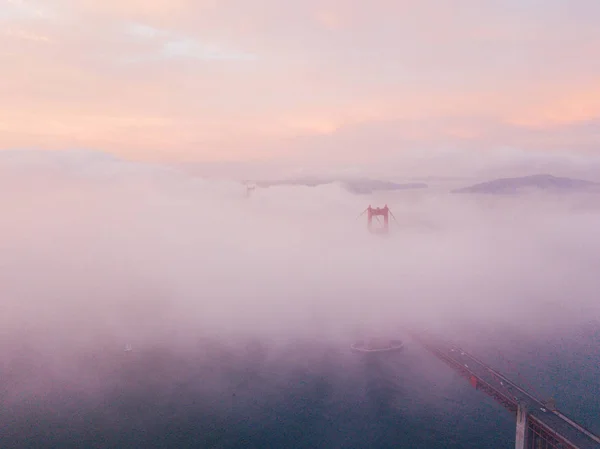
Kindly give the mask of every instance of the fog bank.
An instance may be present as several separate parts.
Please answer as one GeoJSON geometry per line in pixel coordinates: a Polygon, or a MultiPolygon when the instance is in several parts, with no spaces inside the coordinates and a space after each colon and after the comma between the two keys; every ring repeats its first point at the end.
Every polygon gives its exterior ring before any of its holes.
{"type": "Polygon", "coordinates": [[[598,317],[596,264],[600,240],[596,235],[600,219],[596,196],[484,198],[456,196],[438,192],[413,198],[410,193],[390,193],[380,197],[356,196],[335,184],[314,187],[286,186],[257,189],[248,199],[241,183],[199,179],[172,169],[126,162],[111,158],[60,155],[32,153],[25,157],[0,157],[1,200],[0,235],[1,286],[4,306],[2,327],[7,333],[62,335],[65,341],[91,344],[100,335],[111,335],[121,341],[186,342],[191,334],[246,336],[345,338],[357,332],[392,332],[412,324],[458,328],[466,321],[495,327],[525,324],[528,332],[541,334],[598,317]],[[364,218],[354,219],[368,204],[379,205],[387,201],[398,221],[387,238],[368,234],[364,218]]]}

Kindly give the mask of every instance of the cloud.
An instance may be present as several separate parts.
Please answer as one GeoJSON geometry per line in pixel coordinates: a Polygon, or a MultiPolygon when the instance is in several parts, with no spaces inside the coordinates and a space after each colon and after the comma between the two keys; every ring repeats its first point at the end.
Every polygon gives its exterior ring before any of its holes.
{"type": "Polygon", "coordinates": [[[135,37],[140,38],[148,39],[154,38],[164,34],[164,31],[151,26],[146,25],[137,23],[131,23],[127,28],[127,33],[135,37]]]}
{"type": "Polygon", "coordinates": [[[541,197],[489,205],[435,193],[407,203],[403,196],[385,198],[402,225],[388,240],[367,235],[363,223],[353,221],[369,200],[349,194],[341,186],[301,187],[274,187],[259,190],[248,200],[242,184],[194,179],[176,170],[125,162],[95,153],[12,152],[0,154],[4,211],[1,222],[2,284],[6,307],[2,320],[6,330],[43,328],[52,333],[61,330],[92,340],[107,332],[121,339],[136,339],[141,345],[176,327],[185,333],[198,331],[221,334],[340,335],[359,327],[384,329],[416,322],[438,325],[473,320],[495,326],[511,326],[526,322],[531,332],[548,332],[589,319],[582,311],[598,311],[593,291],[598,287],[593,269],[597,246],[592,236],[600,218],[595,199],[582,197],[567,201],[541,197]],[[421,227],[423,221],[434,226],[421,227]]]}
{"type": "Polygon", "coordinates": [[[7,28],[4,32],[5,35],[14,38],[29,41],[45,43],[49,42],[51,40],[47,36],[31,33],[24,30],[19,29],[7,28]]]}
{"type": "Polygon", "coordinates": [[[179,57],[206,60],[235,60],[237,61],[254,59],[254,55],[229,52],[222,49],[215,45],[202,45],[197,40],[185,39],[176,39],[166,43],[163,48],[163,54],[167,57],[179,57]]]}
{"type": "MultiPolygon", "coordinates": [[[[252,60],[256,57],[251,54],[238,53],[225,50],[218,45],[214,44],[203,44],[197,39],[187,36],[181,36],[176,33],[146,25],[134,23],[129,25],[126,30],[127,34],[139,39],[157,41],[156,54],[145,60],[168,59],[178,58],[187,59],[195,59],[209,61],[223,60],[238,61],[245,61],[252,60]]],[[[136,61],[140,62],[140,57],[129,57],[128,60],[132,62],[136,61]]]]}
{"type": "Polygon", "coordinates": [[[34,19],[44,18],[46,16],[47,10],[39,6],[39,2],[23,0],[8,0],[4,5],[0,5],[0,21],[5,20],[34,19]]]}
{"type": "MultiPolygon", "coordinates": [[[[444,335],[468,340],[483,327],[488,349],[496,335],[514,335],[518,342],[561,337],[582,329],[600,316],[597,298],[600,211],[598,197],[576,196],[561,199],[541,196],[482,201],[438,191],[367,198],[350,194],[340,186],[258,188],[249,199],[241,183],[198,178],[173,168],[123,160],[99,151],[0,151],[0,276],[2,347],[1,359],[9,374],[3,377],[3,401],[20,423],[46,411],[70,413],[72,403],[78,416],[103,414],[97,425],[102,436],[106,428],[130,434],[128,404],[151,398],[159,405],[148,409],[172,423],[176,412],[187,418],[191,401],[202,406],[200,416],[231,413],[230,400],[255,399],[280,404],[279,393],[296,394],[289,382],[305,378],[306,373],[328,374],[335,388],[354,378],[351,391],[359,397],[363,381],[378,385],[373,369],[357,368],[360,361],[345,351],[358,335],[404,336],[409,327],[429,326],[444,335]],[[388,238],[367,234],[365,223],[354,218],[369,204],[389,204],[400,224],[388,238]],[[166,413],[163,400],[175,406],[166,413]]],[[[410,363],[419,378],[435,374],[434,362],[413,362],[416,350],[403,353],[400,364],[410,363]]],[[[428,387],[413,393],[419,400],[416,408],[441,407],[428,387]]],[[[254,416],[242,401],[238,413],[254,416]]],[[[399,371],[391,373],[379,373],[382,379],[393,379],[399,371]]],[[[381,400],[367,395],[367,404],[381,404],[381,400]]],[[[19,438],[19,425],[7,438],[19,438]]],[[[442,386],[451,382],[441,375],[442,386]]]]}
{"type": "MultiPolygon", "coordinates": [[[[0,141],[0,148],[43,146],[50,148],[84,146],[119,152],[123,156],[149,159],[196,160],[223,160],[289,156],[288,140],[309,138],[374,121],[400,122],[424,119],[433,130],[404,128],[396,139],[413,142],[412,146],[451,146],[462,137],[466,147],[489,147],[489,128],[503,132],[497,145],[553,147],[556,129],[598,119],[598,28],[593,26],[597,8],[585,0],[566,12],[552,5],[514,9],[496,1],[482,5],[469,1],[457,7],[428,2],[382,0],[366,5],[338,1],[287,3],[264,0],[252,3],[235,0],[224,2],[183,0],[167,2],[57,0],[50,5],[27,1],[7,3],[0,8],[3,78],[2,127],[7,129],[0,141]],[[105,125],[119,117],[140,121],[130,132],[105,125]],[[537,129],[536,142],[514,142],[521,128],[537,129]],[[34,40],[46,40],[53,45],[32,45],[34,40]],[[41,16],[31,13],[43,7],[41,16]],[[455,123],[465,117],[469,123],[455,123]]],[[[589,148],[596,134],[582,127],[572,135],[563,135],[565,145],[575,151],[589,148]]],[[[388,157],[389,151],[366,143],[348,150],[353,158],[388,157]]],[[[299,157],[311,149],[300,148],[293,157],[299,157]]]]}

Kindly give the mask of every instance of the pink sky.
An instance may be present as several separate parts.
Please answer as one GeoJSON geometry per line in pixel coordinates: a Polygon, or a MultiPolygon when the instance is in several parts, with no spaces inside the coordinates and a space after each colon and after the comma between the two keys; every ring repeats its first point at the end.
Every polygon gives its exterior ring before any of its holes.
{"type": "Polygon", "coordinates": [[[384,160],[404,150],[455,147],[475,151],[504,146],[518,149],[588,151],[600,148],[600,2],[596,0],[305,0],[301,1],[263,0],[0,0],[0,148],[72,149],[87,148],[111,152],[127,158],[174,161],[199,161],[314,158],[324,161],[384,160]]]}

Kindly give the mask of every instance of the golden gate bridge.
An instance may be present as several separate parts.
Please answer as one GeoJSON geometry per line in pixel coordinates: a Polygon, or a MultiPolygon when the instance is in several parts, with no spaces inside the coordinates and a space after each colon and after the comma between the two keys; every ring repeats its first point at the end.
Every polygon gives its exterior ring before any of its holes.
{"type": "MultiPolygon", "coordinates": [[[[434,356],[444,362],[456,372],[467,379],[474,388],[490,396],[516,417],[515,449],[600,449],[600,437],[556,408],[554,400],[542,400],[533,392],[527,390],[487,364],[452,343],[424,332],[411,332],[412,337],[434,356]]],[[[398,223],[387,204],[383,207],[373,207],[369,205],[357,218],[367,214],[367,226],[369,231],[376,234],[387,234],[389,230],[390,216],[398,223]],[[374,226],[376,221],[380,226],[374,226]],[[382,223],[380,217],[384,218],[382,223]]]]}
{"type": "Polygon", "coordinates": [[[366,213],[367,215],[367,226],[369,231],[376,234],[388,234],[389,230],[390,216],[397,224],[398,222],[393,214],[387,204],[383,207],[373,207],[370,205],[360,214],[358,215],[357,219],[361,217],[366,213]],[[380,217],[384,218],[382,223],[380,217]],[[377,225],[374,223],[377,222],[377,225]]]}
{"type": "Polygon", "coordinates": [[[433,355],[444,362],[459,374],[467,379],[474,388],[485,393],[494,399],[516,417],[515,449],[600,449],[600,437],[556,408],[555,400],[545,401],[516,383],[498,371],[456,345],[426,332],[412,332],[412,337],[433,355]]]}

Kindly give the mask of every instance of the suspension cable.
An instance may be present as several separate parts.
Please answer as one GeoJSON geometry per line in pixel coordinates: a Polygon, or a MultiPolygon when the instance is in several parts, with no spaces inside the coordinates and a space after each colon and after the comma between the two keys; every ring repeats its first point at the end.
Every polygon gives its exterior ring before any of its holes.
{"type": "Polygon", "coordinates": [[[391,209],[388,208],[388,211],[389,213],[392,217],[394,221],[399,227],[401,226],[399,222],[396,218],[394,214],[392,213],[391,209]]]}
{"type": "Polygon", "coordinates": [[[365,214],[369,209],[370,208],[367,208],[357,216],[355,220],[357,220],[365,214]]]}

